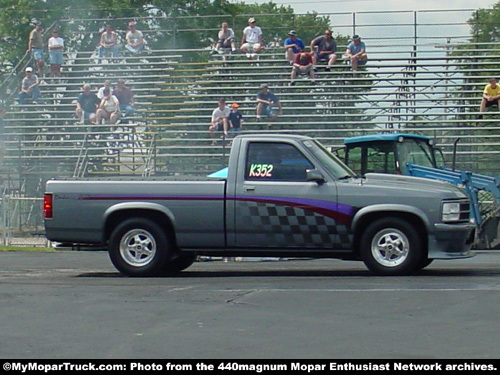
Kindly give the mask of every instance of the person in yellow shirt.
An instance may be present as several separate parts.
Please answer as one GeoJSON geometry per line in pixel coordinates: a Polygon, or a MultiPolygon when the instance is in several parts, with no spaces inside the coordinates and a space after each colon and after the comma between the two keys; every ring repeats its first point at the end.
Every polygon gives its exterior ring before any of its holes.
{"type": "MultiPolygon", "coordinates": [[[[480,112],[484,112],[488,106],[489,107],[495,105],[500,108],[499,104],[500,96],[500,87],[497,83],[496,78],[490,78],[489,83],[485,87],[483,94],[480,108],[480,112]]],[[[480,114],[478,118],[482,119],[482,114],[480,114]]]]}

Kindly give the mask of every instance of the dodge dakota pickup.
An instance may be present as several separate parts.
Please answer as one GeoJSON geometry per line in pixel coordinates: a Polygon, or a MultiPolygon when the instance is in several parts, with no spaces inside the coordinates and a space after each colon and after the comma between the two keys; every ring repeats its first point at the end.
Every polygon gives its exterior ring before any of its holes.
{"type": "Polygon", "coordinates": [[[383,275],[407,275],[425,267],[434,259],[461,258],[471,256],[470,250],[475,226],[469,221],[470,203],[463,190],[448,183],[400,175],[370,174],[360,178],[317,141],[307,136],[282,135],[244,135],[234,138],[226,176],[221,178],[174,178],[164,177],[137,179],[114,178],[49,180],[44,197],[44,217],[47,238],[52,241],[80,244],[102,244],[107,246],[112,263],[121,273],[131,276],[147,276],[179,272],[190,266],[198,255],[258,257],[262,256],[335,258],[349,260],[362,260],[373,273],[383,275]]]}

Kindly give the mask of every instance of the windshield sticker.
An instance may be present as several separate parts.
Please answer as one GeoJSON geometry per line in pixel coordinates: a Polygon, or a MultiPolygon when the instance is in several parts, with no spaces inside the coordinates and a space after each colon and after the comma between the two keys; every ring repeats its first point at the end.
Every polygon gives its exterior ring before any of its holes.
{"type": "Polygon", "coordinates": [[[264,178],[268,177],[272,177],[272,173],[271,173],[274,168],[275,167],[271,164],[251,164],[250,167],[249,173],[248,177],[264,177],[264,178]]]}

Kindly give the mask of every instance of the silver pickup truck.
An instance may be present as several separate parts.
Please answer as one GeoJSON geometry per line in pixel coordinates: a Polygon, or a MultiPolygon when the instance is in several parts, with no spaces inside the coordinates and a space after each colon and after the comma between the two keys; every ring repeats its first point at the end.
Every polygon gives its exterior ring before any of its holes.
{"type": "Polygon", "coordinates": [[[475,227],[469,220],[470,202],[462,190],[447,183],[397,175],[368,174],[361,179],[313,138],[288,135],[244,135],[234,138],[226,177],[215,179],[206,178],[90,179],[51,180],[47,182],[44,205],[46,235],[49,240],[68,243],[89,244],[106,244],[113,265],[122,273],[131,276],[146,276],[178,272],[190,266],[198,255],[225,256],[321,257],[363,261],[372,272],[381,275],[400,275],[412,273],[426,266],[434,259],[461,258],[471,256],[470,249],[475,227]]]}

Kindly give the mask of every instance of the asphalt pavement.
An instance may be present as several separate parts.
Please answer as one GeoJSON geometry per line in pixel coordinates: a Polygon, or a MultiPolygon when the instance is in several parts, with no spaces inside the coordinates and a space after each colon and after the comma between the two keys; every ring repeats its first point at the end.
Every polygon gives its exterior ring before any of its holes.
{"type": "Polygon", "coordinates": [[[301,260],[224,262],[220,261],[198,262],[177,277],[131,278],[122,276],[114,269],[105,252],[64,251],[52,253],[0,252],[0,357],[5,359],[18,358],[48,358],[145,359],[149,358],[192,359],[298,358],[323,359],[393,358],[430,359],[499,358],[498,338],[500,334],[500,252],[480,252],[472,259],[436,261],[418,275],[407,277],[382,277],[370,275],[362,263],[336,260],[301,260]]]}

